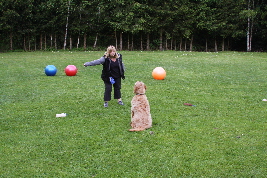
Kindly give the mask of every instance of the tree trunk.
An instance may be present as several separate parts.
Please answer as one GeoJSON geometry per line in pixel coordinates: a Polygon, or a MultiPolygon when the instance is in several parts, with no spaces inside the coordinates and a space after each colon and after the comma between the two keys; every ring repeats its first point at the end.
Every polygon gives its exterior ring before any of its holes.
{"type": "Polygon", "coordinates": [[[13,34],[14,33],[10,32],[10,49],[12,52],[13,48],[13,34]]]}
{"type": "Polygon", "coordinates": [[[225,51],[225,38],[223,38],[222,45],[222,51],[225,51]]]}
{"type": "Polygon", "coordinates": [[[230,49],[230,39],[228,37],[227,50],[228,52],[230,49]]]}
{"type": "Polygon", "coordinates": [[[55,33],[54,46],[55,44],[55,50],[57,50],[57,37],[55,33]]]}
{"type": "Polygon", "coordinates": [[[163,43],[162,45],[163,41],[163,29],[161,27],[160,32],[160,44],[159,48],[161,52],[163,49],[163,45],[162,47],[163,43]]]}
{"type": "Polygon", "coordinates": [[[68,32],[68,20],[69,16],[70,2],[72,1],[69,0],[68,3],[68,9],[66,21],[66,28],[65,32],[64,45],[64,51],[66,47],[67,34],[68,32]]]}
{"type": "Polygon", "coordinates": [[[171,38],[170,50],[174,49],[173,48],[173,34],[171,38]]]}
{"type": "Polygon", "coordinates": [[[131,51],[133,51],[134,47],[133,40],[134,42],[133,37],[133,33],[132,36],[132,40],[131,51]]]}
{"type": "Polygon", "coordinates": [[[123,40],[122,35],[123,32],[120,32],[120,50],[122,50],[123,49],[122,44],[123,40]]]}
{"type": "Polygon", "coordinates": [[[36,52],[37,48],[37,41],[36,37],[34,38],[35,42],[35,49],[34,49],[36,52]]]}
{"type": "Polygon", "coordinates": [[[31,51],[31,44],[30,35],[28,33],[28,50],[31,51]]]}
{"type": "Polygon", "coordinates": [[[53,46],[53,37],[51,33],[50,38],[50,48],[54,47],[53,46]]]}
{"type": "Polygon", "coordinates": [[[115,46],[117,50],[117,44],[118,46],[117,41],[117,35],[115,30],[115,46]]]}
{"type": "Polygon", "coordinates": [[[85,51],[87,47],[87,42],[86,44],[87,40],[87,36],[85,32],[84,35],[84,43],[83,47],[85,51]]]}
{"type": "Polygon", "coordinates": [[[46,33],[45,36],[45,40],[44,38],[45,43],[44,41],[45,46],[44,49],[46,50],[47,45],[46,42],[46,33]]]}
{"type": "Polygon", "coordinates": [[[42,42],[43,38],[42,40],[43,37],[41,33],[40,38],[40,50],[42,50],[43,46],[42,48],[43,40],[42,42]]]}
{"type": "Polygon", "coordinates": [[[208,52],[208,41],[206,37],[205,51],[208,52]]]}
{"type": "Polygon", "coordinates": [[[78,36],[77,41],[76,47],[78,50],[80,41],[80,36],[78,36]]]}
{"type": "Polygon", "coordinates": [[[127,46],[129,52],[130,50],[130,34],[128,32],[128,39],[127,43],[128,47],[127,46]]]}
{"type": "Polygon", "coordinates": [[[143,41],[142,35],[141,33],[140,42],[140,50],[143,51],[143,45],[142,41],[143,41]]]}
{"type": "Polygon", "coordinates": [[[183,40],[181,36],[180,41],[180,45],[179,46],[181,52],[182,50],[182,42],[183,40]]]}
{"type": "Polygon", "coordinates": [[[193,51],[193,38],[194,38],[192,34],[190,44],[190,51],[193,51]]]}
{"type": "Polygon", "coordinates": [[[217,42],[216,38],[214,44],[215,42],[214,46],[215,44],[215,50],[214,48],[215,52],[218,52],[217,42]]]}
{"type": "Polygon", "coordinates": [[[187,51],[187,37],[185,40],[184,51],[187,51]]]}
{"type": "Polygon", "coordinates": [[[93,48],[96,48],[97,43],[98,39],[98,33],[97,33],[95,38],[95,42],[94,43],[93,48]]]}
{"type": "Polygon", "coordinates": [[[71,51],[72,49],[72,39],[71,35],[69,41],[70,39],[69,43],[70,41],[70,47],[69,47],[71,51]]]}
{"type": "Polygon", "coordinates": [[[165,50],[168,50],[168,40],[166,36],[165,43],[165,50]]]}
{"type": "Polygon", "coordinates": [[[251,32],[250,34],[251,28],[250,30],[251,26],[250,18],[248,16],[248,20],[247,29],[248,27],[247,32],[247,52],[250,52],[251,50],[251,32]]]}
{"type": "Polygon", "coordinates": [[[26,46],[26,39],[24,34],[24,51],[27,51],[26,46]]]}
{"type": "Polygon", "coordinates": [[[147,41],[146,48],[148,52],[150,49],[150,36],[148,32],[147,37],[147,41]]]}
{"type": "MultiPolygon", "coordinates": [[[[251,48],[252,36],[252,31],[253,23],[251,17],[248,17],[247,30],[247,52],[251,52],[251,48]]],[[[251,8],[251,0],[249,0],[248,3],[248,10],[252,9],[251,8]]]]}

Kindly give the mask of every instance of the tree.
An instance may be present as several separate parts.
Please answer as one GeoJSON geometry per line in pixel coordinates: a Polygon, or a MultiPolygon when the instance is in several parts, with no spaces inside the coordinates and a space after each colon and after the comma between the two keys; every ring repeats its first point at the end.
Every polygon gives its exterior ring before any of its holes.
{"type": "Polygon", "coordinates": [[[68,0],[67,9],[66,25],[65,35],[64,40],[64,45],[63,49],[65,50],[66,46],[66,43],[68,31],[69,17],[70,12],[71,0],[68,0]]]}
{"type": "Polygon", "coordinates": [[[42,49],[46,50],[50,40],[50,48],[56,49],[59,47],[65,49],[67,48],[72,49],[73,43],[79,48],[83,37],[83,48],[87,50],[87,42],[91,43],[93,48],[110,45],[115,42],[117,47],[121,50],[126,48],[124,43],[128,44],[127,49],[138,49],[145,50],[155,49],[164,50],[173,49],[173,43],[176,50],[176,40],[180,42],[180,49],[188,50],[188,41],[190,41],[189,50],[207,50],[212,41],[215,51],[220,50],[219,43],[221,43],[221,50],[225,50],[225,40],[228,39],[228,46],[235,45],[232,49],[243,50],[247,42],[247,51],[258,50],[267,50],[266,43],[267,35],[266,18],[267,2],[264,0],[168,0],[164,1],[158,0],[120,0],[116,1],[104,0],[30,0],[20,1],[6,0],[0,2],[0,35],[1,39],[0,46],[0,50],[15,49],[33,50],[42,49]]]}
{"type": "MultiPolygon", "coordinates": [[[[9,36],[9,50],[13,50],[13,37],[16,32],[18,29],[18,23],[16,19],[20,16],[15,7],[16,5],[11,1],[4,1],[0,3],[1,7],[0,16],[0,24],[1,34],[6,34],[4,35],[9,36]]],[[[7,40],[3,40],[4,43],[7,40]]]]}

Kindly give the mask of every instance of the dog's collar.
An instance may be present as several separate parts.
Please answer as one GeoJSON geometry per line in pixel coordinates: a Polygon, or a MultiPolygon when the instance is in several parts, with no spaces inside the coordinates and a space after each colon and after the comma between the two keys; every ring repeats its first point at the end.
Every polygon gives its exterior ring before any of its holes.
{"type": "Polygon", "coordinates": [[[143,93],[137,93],[139,94],[135,94],[138,95],[146,95],[143,93]]]}

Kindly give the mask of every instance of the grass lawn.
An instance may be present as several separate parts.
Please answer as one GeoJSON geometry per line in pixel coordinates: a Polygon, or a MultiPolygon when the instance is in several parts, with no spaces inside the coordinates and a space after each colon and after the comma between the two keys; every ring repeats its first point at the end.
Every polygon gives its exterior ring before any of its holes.
{"type": "Polygon", "coordinates": [[[101,57],[104,51],[80,52],[58,51],[60,52],[24,52],[0,53],[0,69],[1,73],[0,84],[0,177],[125,177],[129,178],[144,177],[156,178],[161,177],[267,177],[267,103],[261,100],[267,97],[267,53],[225,52],[215,53],[170,51],[160,52],[137,52],[121,51],[126,68],[126,78],[122,84],[122,93],[125,106],[118,105],[115,99],[111,101],[108,108],[103,108],[103,95],[104,85],[100,77],[102,66],[83,67],[83,63],[101,57]],[[128,132],[130,120],[130,103],[133,96],[133,86],[136,81],[143,81],[147,86],[147,96],[150,103],[153,122],[153,127],[145,131],[139,132],[128,132]],[[156,67],[163,67],[167,73],[166,80],[154,80],[151,75],[152,71],[156,67]],[[79,68],[77,75],[72,77],[66,76],[63,69],[68,65],[75,65],[79,68]],[[58,70],[56,76],[46,76],[43,69],[48,65],[55,65],[58,70]],[[61,118],[54,117],[60,113],[68,113],[67,117],[61,118]],[[182,103],[191,103],[197,107],[186,106],[182,103]]]}

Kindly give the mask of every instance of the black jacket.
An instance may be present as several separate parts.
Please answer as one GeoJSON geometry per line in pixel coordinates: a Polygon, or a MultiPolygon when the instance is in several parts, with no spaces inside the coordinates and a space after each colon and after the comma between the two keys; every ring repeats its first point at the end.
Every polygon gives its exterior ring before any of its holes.
{"type": "MultiPolygon", "coordinates": [[[[83,65],[86,67],[89,66],[93,66],[102,64],[103,66],[103,68],[102,72],[101,77],[103,81],[109,81],[109,77],[111,76],[110,66],[111,60],[109,57],[108,59],[105,55],[99,59],[89,62],[87,62],[83,65]]],[[[125,71],[124,65],[122,59],[122,55],[118,53],[118,57],[119,56],[117,59],[119,64],[120,73],[120,77],[123,79],[125,79],[124,71],[125,71]]]]}

